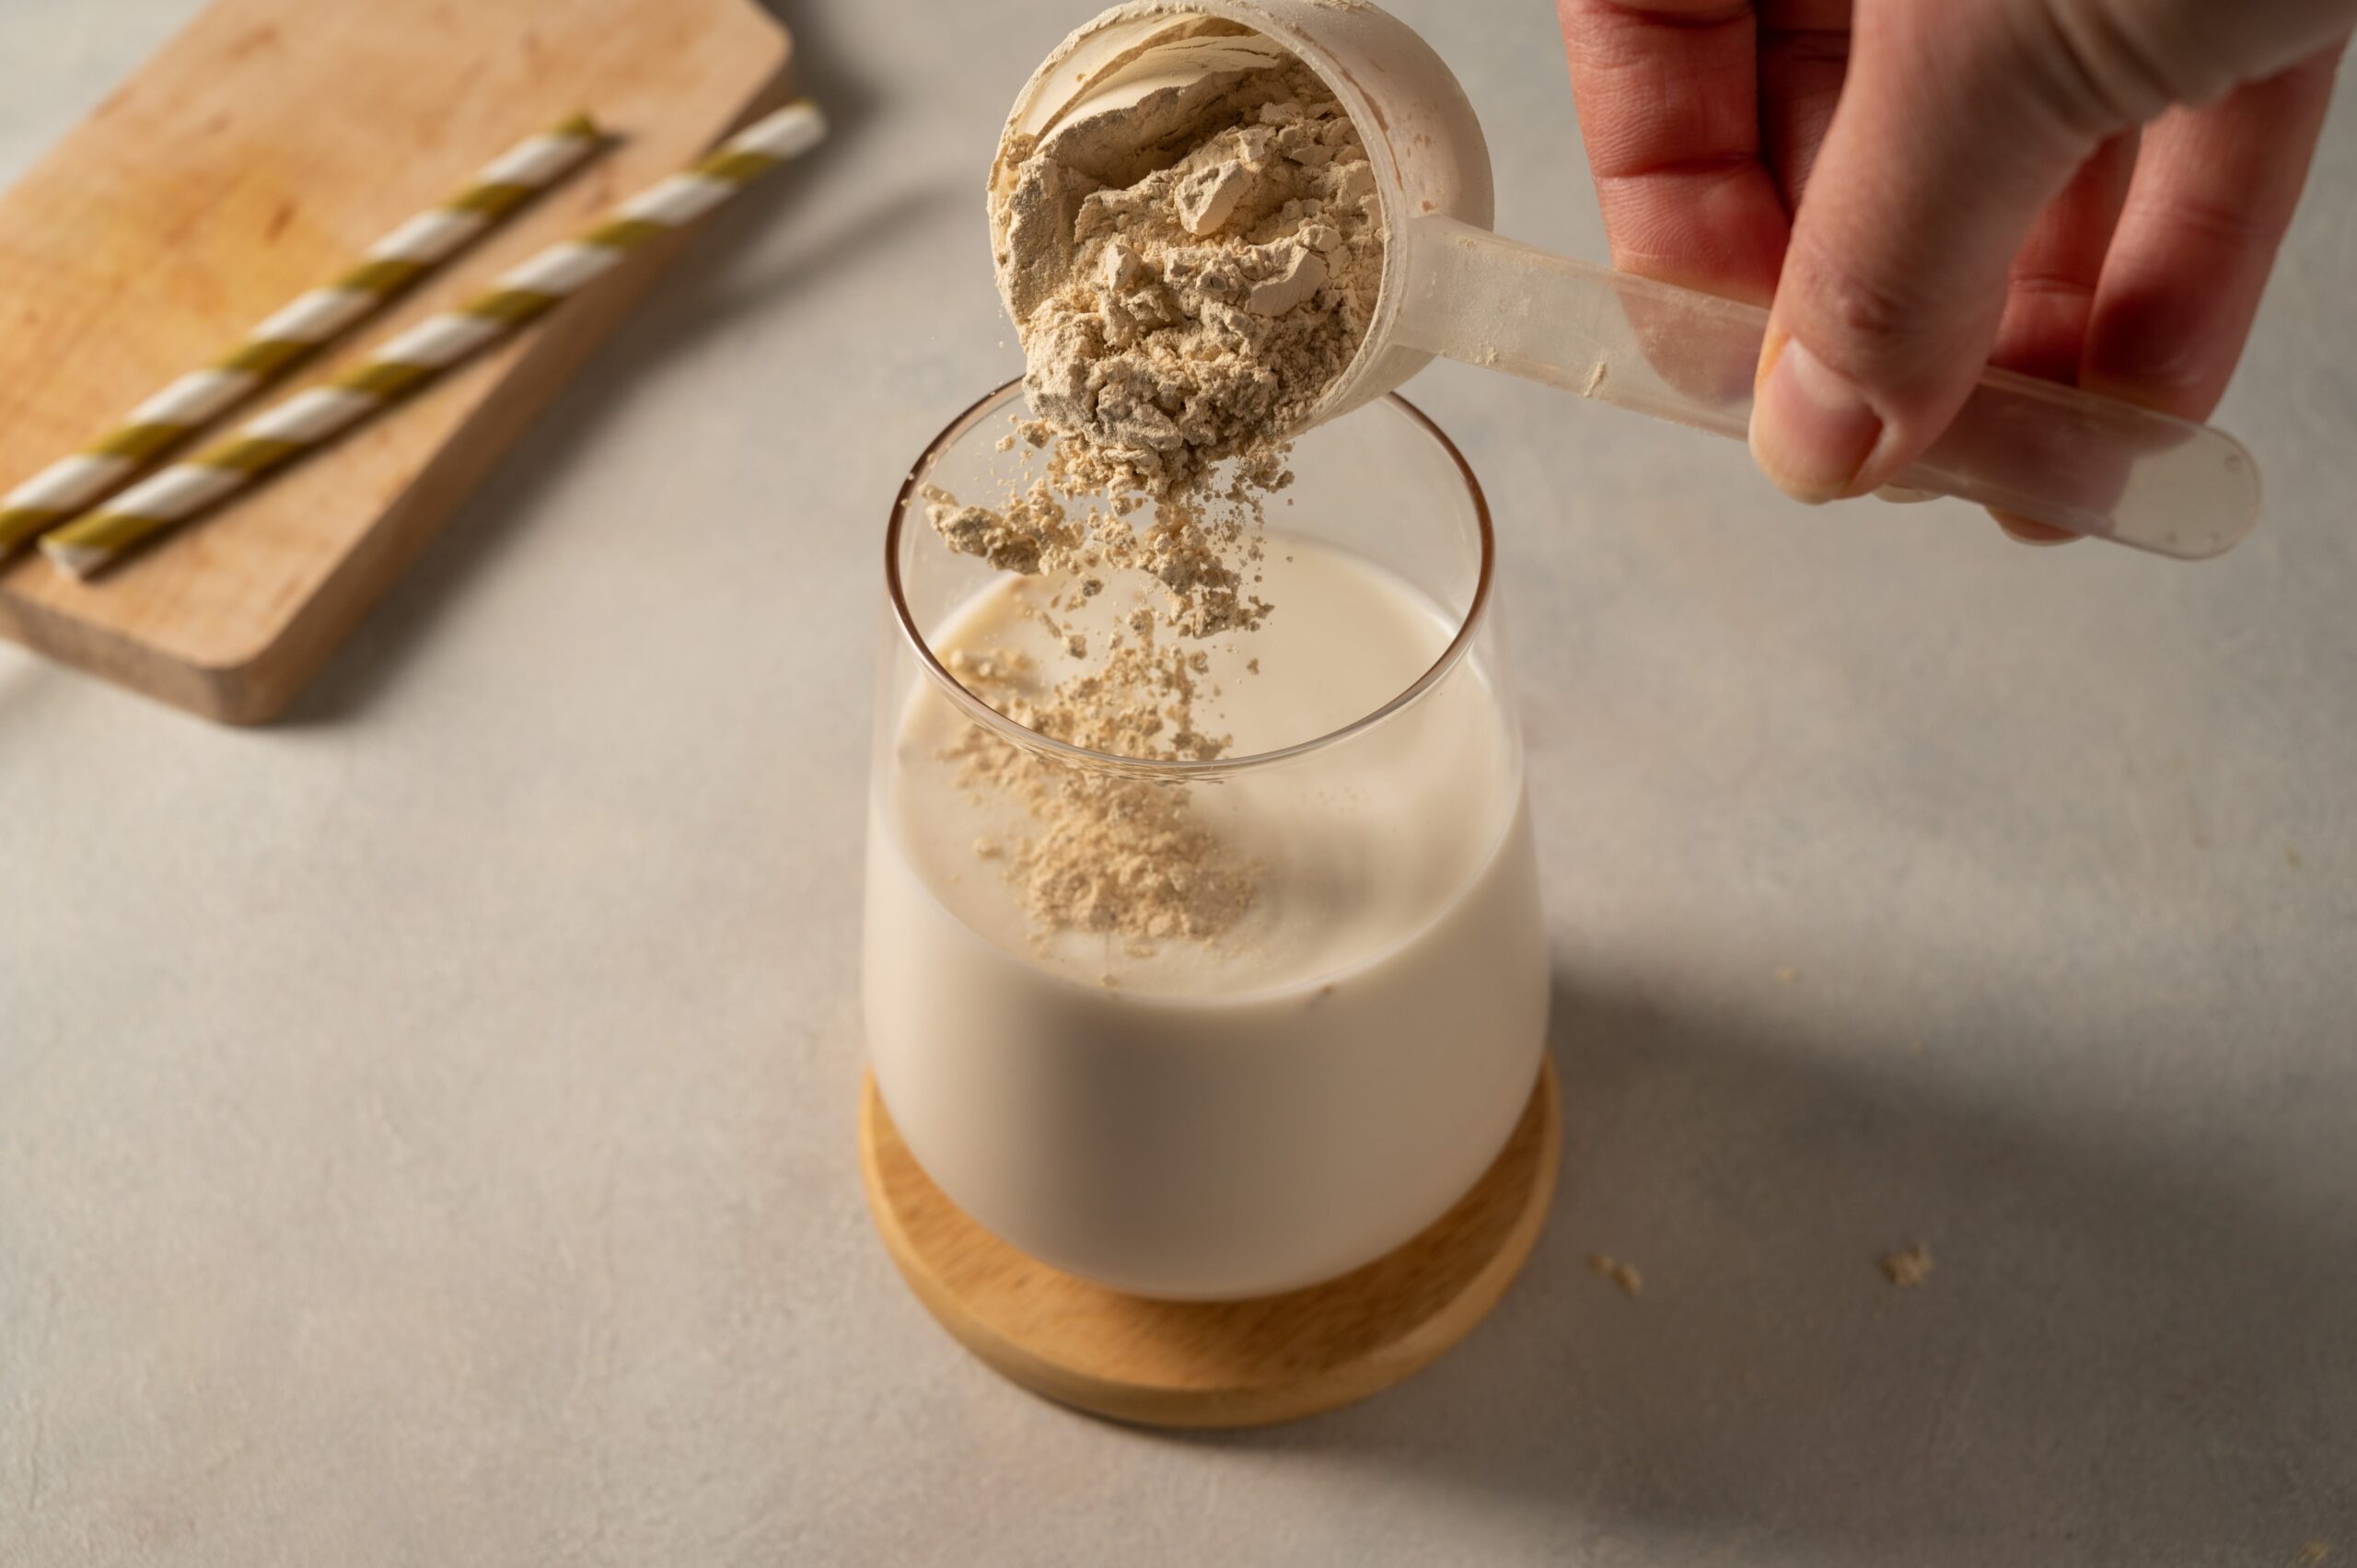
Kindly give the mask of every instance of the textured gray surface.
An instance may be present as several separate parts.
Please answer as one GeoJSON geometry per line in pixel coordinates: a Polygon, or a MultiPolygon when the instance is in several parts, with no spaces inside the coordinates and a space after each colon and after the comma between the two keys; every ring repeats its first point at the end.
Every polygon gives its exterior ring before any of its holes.
{"type": "MultiPolygon", "coordinates": [[[[860,3],[799,7],[808,82],[838,112],[838,141],[719,226],[490,482],[281,728],[225,732],[0,649],[0,1562],[10,1564],[774,1563],[2289,1563],[2311,1539],[2357,1557],[2357,119],[2346,93],[2247,366],[2223,413],[2268,469],[2271,516],[2238,553],[2193,569],[2093,546],[2032,552],[1949,505],[1806,513],[1771,496],[1740,452],[1448,366],[1411,388],[1467,447],[1502,520],[1554,944],[1571,1144],[1562,1200],[1527,1278],[1474,1339],[1418,1380],[1364,1408],[1258,1435],[1186,1440],[1106,1426],[1031,1400],[966,1360],[902,1290],[866,1226],[852,1157],[858,855],[880,521],[905,459],[1014,359],[988,284],[977,184],[1004,102],[1086,4],[860,3]],[[1920,1238],[1939,1261],[1920,1292],[1887,1286],[1875,1257],[1920,1238]],[[1635,1260],[1647,1289],[1631,1302],[1584,1269],[1591,1249],[1635,1260]]],[[[1502,227],[1594,257],[1603,251],[1546,6],[1401,2],[1465,77],[1497,146],[1502,227]]],[[[0,1],[0,174],[21,169],[190,9],[186,0],[0,1]]]]}

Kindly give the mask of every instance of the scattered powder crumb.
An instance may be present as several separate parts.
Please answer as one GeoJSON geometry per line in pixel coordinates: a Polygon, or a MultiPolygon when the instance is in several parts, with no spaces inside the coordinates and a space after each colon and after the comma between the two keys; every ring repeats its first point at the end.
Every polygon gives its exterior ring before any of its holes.
{"type": "Polygon", "coordinates": [[[1643,1283],[1642,1273],[1633,1264],[1615,1259],[1605,1253],[1598,1252],[1588,1255],[1587,1263],[1592,1272],[1608,1280],[1629,1297],[1635,1298],[1641,1295],[1643,1283]]]}
{"type": "Polygon", "coordinates": [[[2293,869],[2299,869],[2302,865],[2302,859],[2295,847],[2287,845],[2284,852],[2287,866],[2293,869]]]}
{"type": "Polygon", "coordinates": [[[1773,978],[1778,983],[1789,985],[1796,982],[1799,978],[1799,971],[1794,967],[1787,965],[1779,965],[1773,971],[1773,978]]]}
{"type": "Polygon", "coordinates": [[[1927,1245],[1919,1243],[1910,1248],[1887,1253],[1880,1259],[1880,1269],[1893,1285],[1901,1288],[1913,1288],[1922,1285],[1928,1277],[1933,1266],[1931,1251],[1927,1245]]]}

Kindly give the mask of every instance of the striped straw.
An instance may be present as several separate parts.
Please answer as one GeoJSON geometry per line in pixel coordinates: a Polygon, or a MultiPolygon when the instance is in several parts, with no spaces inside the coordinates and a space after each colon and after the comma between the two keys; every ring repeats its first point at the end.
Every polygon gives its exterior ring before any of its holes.
{"type": "Polygon", "coordinates": [[[363,261],[331,283],[303,295],[253,329],[245,341],[210,367],[184,375],[135,408],[119,427],[81,453],[60,459],[0,499],[0,552],[96,504],[180,443],[297,365],[331,338],[373,311],[576,165],[596,146],[602,134],[586,116],[576,114],[552,129],[527,139],[482,169],[472,183],[438,207],[417,214],[369,248],[363,261]]]}
{"type": "Polygon", "coordinates": [[[59,568],[77,578],[88,575],[130,548],[244,488],[409,395],[489,343],[538,318],[649,241],[696,220],[767,169],[814,146],[825,134],[825,121],[808,101],[797,101],[750,126],[686,171],[672,176],[621,206],[598,226],[575,239],[546,249],[498,279],[490,291],[448,312],[435,315],[396,335],[364,364],[275,404],[225,440],[139,482],[106,508],[46,534],[40,547],[59,568]]]}

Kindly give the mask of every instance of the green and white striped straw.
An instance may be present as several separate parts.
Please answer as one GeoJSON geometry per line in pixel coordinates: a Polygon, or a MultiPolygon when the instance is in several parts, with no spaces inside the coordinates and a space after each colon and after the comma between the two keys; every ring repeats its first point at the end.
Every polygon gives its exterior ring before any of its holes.
{"type": "Polygon", "coordinates": [[[0,552],[98,503],[197,431],[293,368],[329,340],[358,321],[580,163],[602,137],[588,117],[577,115],[521,143],[481,170],[471,184],[439,206],[415,215],[369,248],[362,261],[331,284],[304,294],[253,329],[243,343],[211,366],[184,375],[135,408],[116,429],[85,450],[57,461],[0,498],[0,552]]]}
{"type": "Polygon", "coordinates": [[[814,105],[800,100],[758,122],[695,165],[639,194],[583,236],[543,250],[501,277],[488,293],[397,334],[364,364],[274,405],[223,441],[127,490],[108,507],[45,535],[40,547],[56,566],[76,578],[87,576],[140,542],[209,507],[414,392],[480,349],[536,319],[621,261],[627,253],[705,215],[767,169],[810,148],[824,137],[825,122],[814,105]]]}

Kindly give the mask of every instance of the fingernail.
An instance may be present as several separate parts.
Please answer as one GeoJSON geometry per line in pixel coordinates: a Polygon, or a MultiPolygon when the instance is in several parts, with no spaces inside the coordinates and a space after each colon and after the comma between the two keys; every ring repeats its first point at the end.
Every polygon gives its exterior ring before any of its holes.
{"type": "Polygon", "coordinates": [[[1850,494],[1883,433],[1882,422],[1863,396],[1844,378],[1826,366],[1796,340],[1771,338],[1768,366],[1756,388],[1748,443],[1757,464],[1778,487],[1801,501],[1818,505],[1850,494]]]}
{"type": "Polygon", "coordinates": [[[2016,542],[2036,547],[2049,547],[2073,542],[2080,536],[1996,508],[1990,508],[1990,514],[2006,535],[2016,542]]]}

